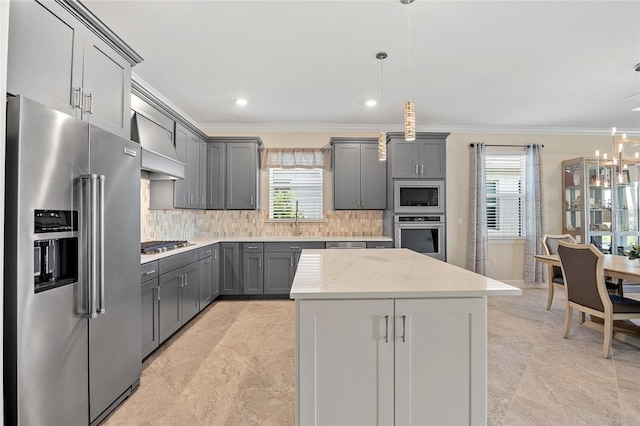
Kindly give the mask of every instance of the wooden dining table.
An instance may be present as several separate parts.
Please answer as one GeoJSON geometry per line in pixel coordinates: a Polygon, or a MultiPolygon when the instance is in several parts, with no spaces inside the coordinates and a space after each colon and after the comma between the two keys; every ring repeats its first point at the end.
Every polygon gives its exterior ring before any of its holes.
{"type": "MultiPolygon", "coordinates": [[[[604,275],[609,277],[632,281],[636,283],[640,282],[640,260],[631,260],[624,256],[617,255],[605,254],[604,257],[604,275]]],[[[561,265],[560,259],[558,255],[535,255],[536,260],[542,263],[549,264],[560,267],[561,265]]]]}

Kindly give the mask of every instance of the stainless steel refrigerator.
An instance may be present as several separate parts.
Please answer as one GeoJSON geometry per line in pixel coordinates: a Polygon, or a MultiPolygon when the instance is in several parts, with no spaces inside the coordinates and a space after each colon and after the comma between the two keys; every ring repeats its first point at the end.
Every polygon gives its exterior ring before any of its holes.
{"type": "Polygon", "coordinates": [[[7,100],[7,145],[6,168],[4,382],[5,390],[5,423],[10,424],[33,425],[85,425],[98,423],[138,386],[141,370],[140,321],[140,146],[135,143],[23,97],[7,100]]]}

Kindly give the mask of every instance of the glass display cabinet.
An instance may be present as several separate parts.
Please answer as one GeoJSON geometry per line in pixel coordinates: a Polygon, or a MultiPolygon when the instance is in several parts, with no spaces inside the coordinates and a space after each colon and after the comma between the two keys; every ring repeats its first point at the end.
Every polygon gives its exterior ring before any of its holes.
{"type": "Polygon", "coordinates": [[[581,157],[562,162],[563,180],[563,232],[571,235],[580,243],[591,243],[607,254],[620,254],[629,249],[631,244],[637,244],[640,233],[638,197],[638,167],[634,164],[629,164],[619,167],[620,162],[606,161],[606,159],[581,157]]]}

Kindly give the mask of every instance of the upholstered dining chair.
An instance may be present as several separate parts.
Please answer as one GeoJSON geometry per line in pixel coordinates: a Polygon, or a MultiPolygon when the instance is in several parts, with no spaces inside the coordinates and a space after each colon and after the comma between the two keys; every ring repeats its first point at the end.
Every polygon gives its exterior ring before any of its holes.
{"type": "Polygon", "coordinates": [[[611,341],[613,333],[613,321],[621,319],[640,319],[640,301],[608,293],[604,280],[604,256],[594,245],[578,244],[570,244],[560,241],[557,248],[562,266],[562,270],[567,297],[567,306],[565,319],[564,338],[568,338],[574,308],[580,312],[580,324],[585,322],[585,313],[604,319],[604,334],[603,357],[608,359],[611,354],[611,341]]]}
{"type": "MultiPolygon", "coordinates": [[[[554,293],[554,287],[564,288],[564,282],[561,268],[557,266],[548,265],[548,300],[546,309],[550,310],[552,304],[554,293]]],[[[563,234],[559,235],[545,235],[542,241],[544,250],[546,255],[557,255],[558,244],[560,241],[571,244],[575,244],[576,240],[569,234],[563,234]]]]}

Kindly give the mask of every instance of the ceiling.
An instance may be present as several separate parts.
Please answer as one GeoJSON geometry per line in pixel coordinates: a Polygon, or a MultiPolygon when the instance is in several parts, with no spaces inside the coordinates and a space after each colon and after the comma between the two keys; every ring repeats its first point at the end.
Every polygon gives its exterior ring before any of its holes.
{"type": "Polygon", "coordinates": [[[381,131],[401,131],[404,100],[415,100],[417,131],[607,134],[614,125],[620,130],[640,132],[640,112],[629,111],[640,106],[640,73],[634,70],[640,59],[640,1],[441,1],[419,0],[404,6],[399,0],[311,1],[122,1],[87,0],[83,3],[145,59],[133,69],[135,74],[171,101],[204,131],[381,131]],[[389,53],[383,64],[383,105],[381,117],[381,63],[375,56],[380,50],[389,53]],[[250,102],[244,107],[236,106],[235,99],[242,97],[250,102]],[[367,99],[379,100],[375,107],[364,106],[367,99]]]}

